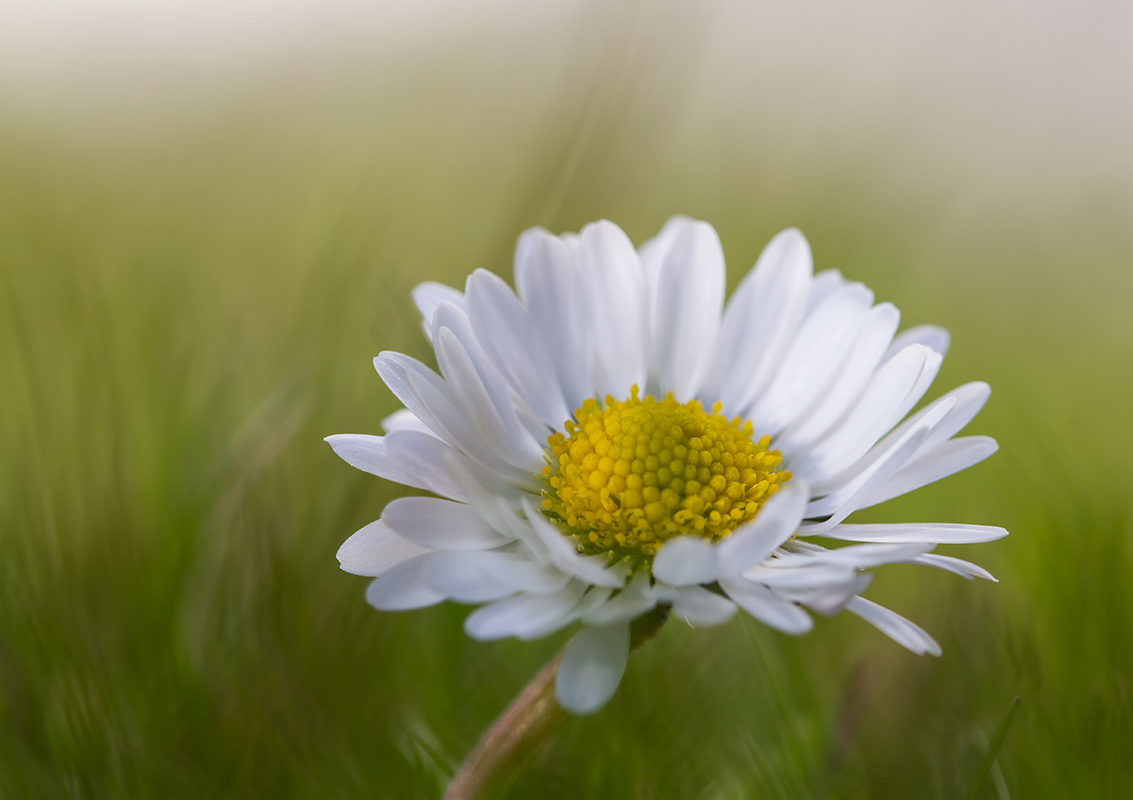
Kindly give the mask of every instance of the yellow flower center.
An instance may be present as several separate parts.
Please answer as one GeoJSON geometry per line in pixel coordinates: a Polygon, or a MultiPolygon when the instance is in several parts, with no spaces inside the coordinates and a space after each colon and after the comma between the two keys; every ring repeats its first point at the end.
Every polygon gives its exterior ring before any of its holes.
{"type": "Polygon", "coordinates": [[[580,553],[606,555],[612,561],[627,560],[632,568],[650,564],[660,545],[676,535],[690,534],[716,542],[755,517],[762,505],[792,474],[775,470],[782,458],[778,451],[768,451],[769,436],[754,441],[752,423],[724,417],[718,402],[709,414],[697,400],[679,404],[671,393],[659,402],[649,395],[639,400],[636,386],[630,398],[621,402],[607,396],[604,406],[589,398],[564,425],[565,431],[550,435],[544,474],[543,508],[577,543],[580,553]]]}

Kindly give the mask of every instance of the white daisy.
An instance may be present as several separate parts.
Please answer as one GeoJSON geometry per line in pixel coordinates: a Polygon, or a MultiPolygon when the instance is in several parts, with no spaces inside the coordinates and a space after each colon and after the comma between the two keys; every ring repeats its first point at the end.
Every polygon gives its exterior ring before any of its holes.
{"type": "Polygon", "coordinates": [[[906,418],[933,381],[948,346],[948,332],[928,325],[896,334],[900,312],[832,269],[813,275],[810,247],[797,229],[776,235],[724,307],[725,265],[718,236],[709,224],[677,216],[638,251],[618,227],[604,220],[559,238],[537,228],[521,235],[515,257],[516,292],[490,271],[476,270],[463,291],[430,282],[413,291],[441,373],[405,355],[385,351],[374,360],[378,373],[405,407],[384,421],[385,437],[350,434],[327,437],[335,452],[358,469],[436,495],[393,500],[380,519],[354,534],[337,553],[344,571],[373,577],[367,600],[382,611],[420,608],[448,600],[482,605],[465,619],[465,631],[475,639],[539,638],[580,620],[584,627],[568,647],[555,683],[559,702],[574,713],[593,713],[610,699],[624,673],[632,621],[661,604],[695,626],[722,624],[740,608],[777,630],[800,635],[813,627],[808,610],[828,616],[847,608],[914,652],[940,654],[939,645],[920,627],[860,596],[872,577],[863,570],[888,563],[914,563],[992,580],[983,568],[930,552],[937,544],[985,542],[1007,535],[1000,527],[930,523],[850,525],[848,515],[964,469],[991,455],[998,445],[986,436],[955,437],[982,407],[991,391],[985,383],[964,384],[906,418]],[[815,544],[814,537],[856,543],[831,549],[815,544]]]}

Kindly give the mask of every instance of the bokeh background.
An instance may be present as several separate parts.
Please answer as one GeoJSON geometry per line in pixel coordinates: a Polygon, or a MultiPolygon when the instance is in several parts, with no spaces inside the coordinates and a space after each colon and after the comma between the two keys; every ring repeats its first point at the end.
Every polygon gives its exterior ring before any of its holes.
{"type": "Polygon", "coordinates": [[[916,658],[849,614],[823,621],[801,640],[776,634],[742,615],[726,627],[699,631],[675,622],[631,661],[619,694],[598,716],[573,720],[509,790],[516,797],[947,798],[966,796],[1015,697],[1022,700],[978,798],[1124,798],[1133,793],[1133,532],[1131,517],[1133,376],[1133,11],[1122,3],[522,2],[83,4],[55,1],[0,4],[0,795],[7,797],[435,797],[492,718],[570,633],[533,643],[475,643],[462,634],[463,606],[384,615],[363,603],[365,580],[338,571],[334,551],[400,490],[342,464],[320,439],[331,432],[373,432],[396,404],[369,364],[385,348],[431,360],[408,294],[424,278],[458,284],[478,266],[510,278],[515,237],[532,224],[564,232],[605,216],[641,243],[675,212],[710,220],[721,233],[733,287],[775,231],[794,224],[809,236],[819,268],[838,267],[902,309],[904,326],[933,321],[952,330],[953,346],[930,397],[971,379],[991,382],[993,398],[969,430],[997,437],[1001,452],[970,471],[858,516],[857,521],[958,521],[1005,525],[1013,535],[997,543],[943,550],[988,566],[999,585],[908,567],[881,569],[869,594],[926,627],[945,647],[942,659],[916,658]]]}

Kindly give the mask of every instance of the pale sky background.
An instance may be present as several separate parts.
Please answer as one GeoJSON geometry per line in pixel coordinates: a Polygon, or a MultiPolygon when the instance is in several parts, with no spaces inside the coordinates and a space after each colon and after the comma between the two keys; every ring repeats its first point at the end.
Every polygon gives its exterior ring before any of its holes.
{"type": "Polygon", "coordinates": [[[885,148],[897,181],[908,158],[916,161],[916,172],[961,170],[974,187],[1041,184],[1073,194],[1085,186],[1105,185],[1127,197],[1133,190],[1133,4],[1114,2],[884,2],[824,3],[665,2],[616,4],[562,0],[540,2],[440,0],[372,3],[305,0],[226,2],[86,2],[59,0],[0,0],[0,106],[33,114],[98,116],[124,124],[256,85],[342,75],[393,85],[412,80],[443,56],[452,75],[460,63],[497,65],[480,74],[532,95],[532,104],[554,104],[554,95],[605,58],[632,81],[648,76],[652,95],[679,94],[666,124],[669,137],[752,135],[764,146],[847,153],[885,148]]]}

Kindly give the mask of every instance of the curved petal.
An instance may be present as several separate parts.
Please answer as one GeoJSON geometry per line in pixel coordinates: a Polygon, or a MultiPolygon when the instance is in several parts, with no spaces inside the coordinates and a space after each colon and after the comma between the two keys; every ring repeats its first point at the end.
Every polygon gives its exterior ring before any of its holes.
{"type": "Polygon", "coordinates": [[[908,397],[913,393],[932,353],[922,346],[911,346],[875,373],[864,393],[839,427],[811,447],[808,452],[791,459],[787,468],[808,477],[819,491],[822,484],[849,468],[868,451],[900,419],[908,397]]]}
{"type": "Polygon", "coordinates": [[[831,267],[816,274],[810,284],[806,302],[804,317],[808,317],[833,294],[846,285],[846,281],[840,270],[831,267]]]}
{"type": "Polygon", "coordinates": [[[839,373],[859,332],[865,323],[873,298],[873,293],[860,284],[849,284],[833,293],[806,319],[794,338],[773,378],[746,415],[753,421],[757,430],[774,437],[795,419],[799,412],[806,410],[822,391],[839,373]]]}
{"type": "Polygon", "coordinates": [[[629,624],[622,623],[603,626],[585,626],[568,646],[556,676],[556,699],[567,710],[580,715],[592,714],[601,709],[614,694],[623,676],[628,655],[629,639],[629,624]]]}
{"type": "Polygon", "coordinates": [[[998,444],[994,439],[984,436],[974,436],[948,440],[928,454],[906,465],[884,484],[861,507],[869,507],[907,493],[966,469],[988,458],[998,450],[998,444]]]}
{"type": "Polygon", "coordinates": [[[841,522],[862,504],[903,465],[928,436],[929,430],[928,426],[911,430],[901,441],[859,473],[854,479],[830,494],[808,505],[806,515],[812,517],[825,515],[828,507],[830,515],[825,521],[803,525],[800,529],[801,535],[819,535],[841,522]]]}
{"type": "Polygon", "coordinates": [[[904,523],[900,524],[840,524],[821,534],[827,538],[858,542],[899,543],[923,542],[937,544],[958,544],[990,542],[1007,536],[1008,532],[1004,528],[979,525],[936,523],[904,523]]]}
{"type": "Polygon", "coordinates": [[[987,402],[991,392],[990,388],[986,383],[978,381],[965,384],[947,393],[930,405],[946,402],[951,399],[955,399],[955,405],[949,413],[934,429],[933,433],[922,448],[915,456],[916,461],[957,434],[974,418],[987,402]]]}
{"type": "Polygon", "coordinates": [[[549,566],[537,563],[527,555],[490,551],[471,552],[437,552],[422,569],[421,577],[430,587],[459,602],[477,603],[495,600],[523,591],[535,594],[548,594],[559,591],[568,583],[570,577],[549,566]]]}
{"type": "Polygon", "coordinates": [[[684,535],[672,538],[663,544],[654,559],[652,571],[656,578],[674,586],[685,586],[715,582],[721,576],[721,566],[716,547],[704,538],[684,535]]]}
{"type": "Polygon", "coordinates": [[[793,481],[770,498],[751,523],[736,530],[718,546],[722,575],[734,575],[756,566],[792,535],[799,527],[809,495],[809,487],[804,479],[793,481]]]}
{"type": "Polygon", "coordinates": [[[523,474],[500,458],[483,440],[450,389],[438,375],[417,360],[399,353],[385,351],[374,359],[375,368],[387,386],[409,410],[448,444],[501,475],[517,479],[523,474]]]}
{"type": "Polygon", "coordinates": [[[957,558],[935,554],[924,554],[911,559],[908,563],[928,566],[948,571],[970,580],[976,577],[993,582],[999,582],[988,571],[977,565],[957,558]]]}
{"type": "Polygon", "coordinates": [[[538,630],[545,634],[553,631],[556,625],[565,625],[570,623],[570,613],[582,597],[588,587],[580,581],[572,580],[562,590],[549,594],[524,593],[482,606],[474,611],[465,619],[464,628],[467,634],[474,639],[483,641],[511,637],[523,637],[530,632],[538,630]]]}
{"type": "Polygon", "coordinates": [[[506,393],[499,387],[494,391],[484,382],[491,377],[481,374],[463,344],[450,328],[440,328],[435,338],[435,347],[439,365],[451,390],[460,400],[460,406],[483,441],[503,460],[520,469],[536,472],[541,468],[543,459],[542,448],[520,423],[506,393]]]}
{"type": "Polygon", "coordinates": [[[775,446],[789,458],[833,429],[859,398],[875,371],[899,324],[900,312],[889,303],[882,303],[870,309],[865,322],[841,371],[833,384],[820,395],[811,409],[801,414],[783,434],[776,439],[775,446]]]}
{"type": "Polygon", "coordinates": [[[643,571],[637,573],[631,580],[625,589],[582,617],[583,623],[597,625],[606,625],[618,622],[628,622],[653,609],[658,603],[647,572],[643,571]]]}
{"type": "Polygon", "coordinates": [[[756,618],[773,628],[792,635],[800,635],[809,631],[813,626],[813,620],[798,606],[780,597],[772,590],[760,584],[737,577],[722,579],[720,585],[730,598],[740,607],[756,618]]]}
{"type": "Polygon", "coordinates": [[[403,562],[385,572],[374,580],[367,588],[366,597],[368,603],[379,610],[389,611],[417,609],[434,605],[446,599],[446,595],[434,589],[423,580],[422,571],[434,554],[426,553],[403,562]]]}
{"type": "MultiPolygon", "coordinates": [[[[555,372],[568,410],[579,408],[584,400],[593,394],[593,359],[589,310],[580,296],[582,282],[577,264],[573,261],[569,248],[562,240],[541,229],[525,231],[517,245],[515,268],[517,289],[527,308],[529,319],[537,331],[555,372]]],[[[568,415],[551,423],[557,427],[566,421],[568,415]]]]}
{"type": "Polygon", "coordinates": [[[646,327],[647,318],[645,281],[637,253],[623,231],[611,222],[604,220],[584,227],[577,238],[577,253],[586,289],[584,301],[590,306],[594,345],[595,393],[599,398],[610,394],[617,398],[628,398],[632,385],[645,386],[647,374],[646,327]]]}
{"type": "Polygon", "coordinates": [[[440,283],[429,281],[417,285],[412,291],[412,298],[422,318],[422,327],[427,338],[432,342],[432,322],[434,314],[440,305],[447,302],[461,308],[465,307],[463,293],[452,287],[440,283]]]}
{"type": "Polygon", "coordinates": [[[673,215],[662,227],[659,233],[642,244],[639,250],[639,256],[649,295],[648,307],[653,310],[656,306],[656,296],[664,261],[678,236],[689,226],[695,224],[695,220],[683,215],[673,215]]]}
{"type": "Polygon", "coordinates": [[[367,525],[348,538],[338,550],[337,557],[343,570],[353,574],[373,577],[377,577],[404,562],[429,551],[427,547],[422,547],[401,537],[393,531],[380,519],[367,525]]]}
{"type": "Polygon", "coordinates": [[[690,625],[708,627],[722,624],[730,620],[735,615],[736,607],[728,598],[699,586],[684,586],[676,587],[658,583],[654,588],[654,594],[659,602],[668,603],[672,606],[672,613],[686,621],[690,625]]]}
{"type": "Polygon", "coordinates": [[[925,346],[939,354],[942,358],[947,355],[950,343],[950,331],[938,326],[925,324],[913,327],[901,333],[896,337],[883,359],[883,363],[891,358],[908,346],[916,344],[925,346]]]}
{"type": "Polygon", "coordinates": [[[755,266],[742,281],[727,304],[717,341],[716,352],[700,393],[709,406],[718,398],[727,414],[736,414],[749,407],[753,399],[764,389],[803,319],[811,282],[813,263],[809,245],[801,232],[792,228],[777,234],[762,252],[755,266]]]}
{"type": "Polygon", "coordinates": [[[725,287],[725,270],[723,250],[715,230],[706,222],[690,222],[682,226],[663,262],[658,280],[652,345],[661,393],[673,392],[678,400],[683,402],[693,398],[698,390],[705,370],[705,354],[712,351],[719,327],[725,287]]]}
{"type": "Polygon", "coordinates": [[[785,564],[798,565],[831,564],[843,565],[852,569],[863,569],[893,563],[903,563],[934,548],[934,543],[920,542],[910,543],[877,543],[857,544],[837,549],[826,549],[812,545],[805,553],[785,555],[779,560],[785,564]]]}
{"type": "Polygon", "coordinates": [[[480,379],[500,417],[515,437],[522,439],[533,436],[537,444],[546,436],[546,426],[538,420],[528,404],[510,384],[504,374],[495,364],[474,332],[466,312],[450,303],[443,303],[436,311],[433,318],[434,344],[436,348],[439,331],[443,328],[449,329],[459,343],[480,379]],[[531,417],[538,431],[526,429],[524,421],[531,417]]]}
{"type": "Polygon", "coordinates": [[[870,572],[858,575],[851,580],[839,585],[835,585],[823,590],[817,588],[806,595],[797,595],[790,598],[806,604],[810,608],[818,613],[828,617],[833,616],[843,610],[850,601],[868,588],[873,578],[870,572]]]}
{"type": "Polygon", "coordinates": [[[344,434],[328,436],[325,440],[339,457],[355,468],[394,482],[461,501],[466,500],[466,495],[449,477],[444,467],[446,453],[463,459],[459,452],[434,436],[407,430],[392,432],[384,437],[359,434],[344,434]]]}
{"type": "Polygon", "coordinates": [[[407,409],[402,408],[381,420],[380,425],[387,434],[397,431],[414,431],[436,437],[436,434],[407,409]]]}
{"type": "MultiPolygon", "coordinates": [[[[649,380],[655,381],[659,373],[657,360],[659,354],[655,336],[656,329],[658,288],[663,264],[675,240],[684,229],[695,222],[685,215],[675,215],[666,221],[659,233],[642,244],[638,251],[644,277],[646,295],[647,329],[650,333],[650,340],[647,344],[648,370],[649,380]]],[[[648,385],[644,388],[647,393],[657,393],[659,386],[648,385]]]]}
{"type": "Polygon", "coordinates": [[[544,423],[553,426],[561,425],[569,414],[552,362],[543,346],[543,340],[522,304],[505,282],[493,273],[479,269],[468,278],[466,292],[470,321],[478,339],[513,386],[544,423]]]}
{"type": "Polygon", "coordinates": [[[926,632],[918,626],[885,607],[878,605],[859,596],[852,598],[845,608],[876,627],[899,644],[919,655],[928,654],[939,656],[942,652],[938,643],[926,632]]]}
{"type": "Polygon", "coordinates": [[[767,566],[758,566],[741,574],[743,578],[763,585],[780,592],[787,590],[811,589],[817,587],[826,587],[851,581],[856,573],[854,566],[848,564],[826,563],[816,561],[812,564],[794,562],[794,566],[775,565],[784,560],[776,558],[767,566]]]}
{"type": "Polygon", "coordinates": [[[584,556],[579,554],[568,537],[538,511],[531,502],[525,498],[524,505],[528,520],[542,543],[548,560],[561,570],[593,585],[619,589],[625,585],[625,571],[616,567],[611,568],[604,559],[596,556],[584,556]]]}
{"type": "Polygon", "coordinates": [[[831,587],[825,592],[817,592],[809,597],[795,597],[800,603],[806,603],[808,608],[812,608],[823,616],[832,616],[841,611],[856,597],[868,588],[874,577],[867,572],[840,586],[831,587]]]}
{"type": "Polygon", "coordinates": [[[486,550],[502,546],[513,541],[513,537],[498,532],[491,526],[469,505],[434,498],[407,497],[396,499],[387,505],[381,518],[396,533],[419,546],[431,549],[454,551],[471,551],[486,550]]]}

